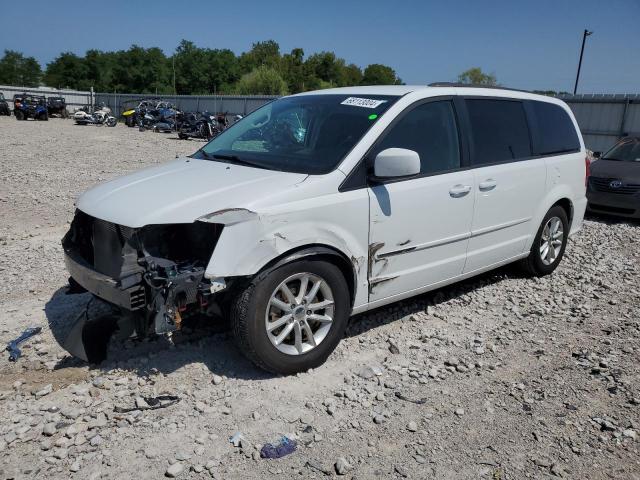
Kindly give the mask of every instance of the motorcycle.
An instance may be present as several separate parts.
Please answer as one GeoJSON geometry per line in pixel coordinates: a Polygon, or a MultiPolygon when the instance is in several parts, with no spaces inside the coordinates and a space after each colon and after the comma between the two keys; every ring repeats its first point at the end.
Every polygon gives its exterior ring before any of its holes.
{"type": "Polygon", "coordinates": [[[143,131],[147,129],[151,129],[156,132],[168,132],[176,130],[176,116],[178,115],[178,111],[174,105],[168,102],[158,102],[154,108],[139,113],[138,122],[139,130],[143,131]]]}
{"type": "Polygon", "coordinates": [[[206,112],[188,112],[183,114],[180,124],[178,135],[179,139],[200,138],[208,140],[216,136],[222,131],[215,115],[205,111],[206,112]]]}
{"type": "Polygon", "coordinates": [[[91,113],[88,112],[86,107],[75,112],[73,117],[77,125],[106,125],[109,127],[115,127],[117,123],[117,119],[112,114],[112,110],[103,103],[102,102],[99,109],[91,113]]]}
{"type": "Polygon", "coordinates": [[[131,127],[138,126],[140,118],[144,116],[148,110],[153,110],[160,100],[132,100],[124,103],[129,104],[137,102],[137,106],[131,108],[127,108],[122,114],[126,126],[131,127]]]}

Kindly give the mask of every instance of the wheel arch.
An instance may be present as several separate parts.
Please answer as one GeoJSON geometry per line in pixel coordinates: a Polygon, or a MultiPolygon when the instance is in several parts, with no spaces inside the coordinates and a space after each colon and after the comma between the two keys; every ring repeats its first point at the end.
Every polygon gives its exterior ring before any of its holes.
{"type": "Polygon", "coordinates": [[[574,213],[574,209],[573,202],[569,198],[565,197],[556,201],[550,208],[552,208],[555,206],[559,206],[564,209],[567,215],[569,229],[571,229],[574,213]]]}
{"type": "Polygon", "coordinates": [[[334,247],[322,244],[310,244],[297,247],[287,251],[267,262],[254,277],[254,278],[267,273],[285,264],[305,258],[320,258],[338,267],[342,273],[348,286],[351,305],[353,306],[355,299],[358,276],[357,260],[348,258],[346,254],[334,247]]]}

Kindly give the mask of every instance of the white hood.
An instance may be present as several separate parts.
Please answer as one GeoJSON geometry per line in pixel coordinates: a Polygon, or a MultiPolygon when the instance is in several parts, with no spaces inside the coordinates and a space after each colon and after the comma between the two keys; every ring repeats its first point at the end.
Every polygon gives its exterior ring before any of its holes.
{"type": "Polygon", "coordinates": [[[219,162],[186,158],[181,158],[161,165],[155,166],[97,185],[81,195],[77,202],[77,207],[84,212],[99,219],[134,228],[152,224],[191,223],[200,217],[219,210],[230,208],[247,208],[253,203],[303,181],[308,175],[266,170],[219,162]]]}

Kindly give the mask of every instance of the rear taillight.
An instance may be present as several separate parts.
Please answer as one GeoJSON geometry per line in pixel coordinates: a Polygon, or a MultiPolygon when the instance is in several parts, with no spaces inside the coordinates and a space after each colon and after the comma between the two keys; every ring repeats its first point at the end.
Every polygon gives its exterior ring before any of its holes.
{"type": "Polygon", "coordinates": [[[585,187],[587,187],[590,174],[590,160],[588,156],[586,157],[585,158],[585,187]]]}

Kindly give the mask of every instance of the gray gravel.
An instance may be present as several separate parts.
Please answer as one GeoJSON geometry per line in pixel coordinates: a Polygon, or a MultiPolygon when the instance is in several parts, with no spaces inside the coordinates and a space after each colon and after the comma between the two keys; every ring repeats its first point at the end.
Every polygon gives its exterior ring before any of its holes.
{"type": "MultiPolygon", "coordinates": [[[[96,479],[101,478],[244,478],[457,478],[513,479],[530,478],[640,479],[640,224],[588,218],[583,233],[571,241],[561,267],[552,276],[541,279],[524,278],[516,268],[508,268],[355,318],[344,340],[323,367],[292,377],[273,377],[256,369],[237,353],[227,333],[204,327],[175,335],[173,344],[163,338],[113,347],[111,359],[94,368],[70,357],[57,345],[48,329],[25,344],[22,358],[15,364],[0,356],[0,478],[96,479]],[[278,442],[285,435],[297,441],[297,451],[279,460],[260,459],[261,445],[278,442]],[[146,399],[165,393],[180,396],[180,402],[161,409],[146,409],[146,399]],[[119,414],[114,408],[135,408],[145,408],[119,414]],[[239,432],[237,447],[228,440],[239,432]]],[[[71,121],[24,122],[0,116],[0,270],[5,280],[0,286],[0,342],[14,338],[24,327],[72,318],[84,310],[88,295],[64,296],[65,277],[59,241],[67,228],[76,195],[96,182],[197,149],[199,143],[130,128],[75,127],[71,121]]]]}

